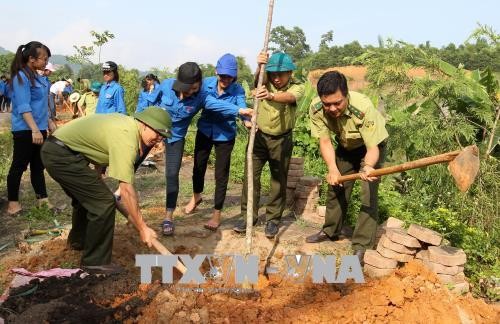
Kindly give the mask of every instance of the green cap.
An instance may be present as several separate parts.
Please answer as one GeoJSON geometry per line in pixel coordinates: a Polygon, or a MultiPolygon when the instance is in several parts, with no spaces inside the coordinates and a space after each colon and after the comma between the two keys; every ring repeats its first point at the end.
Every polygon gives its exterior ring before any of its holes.
{"type": "Polygon", "coordinates": [[[289,55],[281,52],[273,53],[266,65],[266,69],[264,69],[268,72],[279,72],[292,71],[296,69],[296,67],[291,58],[289,55]]]}
{"type": "Polygon", "coordinates": [[[97,81],[93,81],[91,84],[90,89],[93,92],[99,92],[102,86],[102,83],[97,81]]]}
{"type": "Polygon", "coordinates": [[[142,122],[157,132],[164,137],[168,138],[172,136],[171,134],[172,122],[169,113],[165,110],[159,107],[151,106],[144,109],[143,111],[133,114],[134,118],[142,122]]]}

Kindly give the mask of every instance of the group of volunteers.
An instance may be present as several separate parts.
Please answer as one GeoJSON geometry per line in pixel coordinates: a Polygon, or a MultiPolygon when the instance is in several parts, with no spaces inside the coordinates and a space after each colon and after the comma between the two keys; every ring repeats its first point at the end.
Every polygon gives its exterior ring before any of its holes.
{"type": "MultiPolygon", "coordinates": [[[[87,93],[78,98],[78,104],[96,112],[74,120],[57,129],[52,120],[53,98],[48,80],[52,67],[48,61],[51,54],[49,48],[40,42],[33,41],[19,47],[11,67],[8,93],[12,102],[13,159],[8,176],[8,215],[17,215],[23,210],[19,202],[19,188],[22,175],[29,164],[31,180],[39,204],[49,204],[44,176],[44,168],[73,201],[72,228],[68,237],[68,247],[83,251],[81,265],[86,271],[112,273],[121,270],[110,262],[117,200],[126,208],[130,221],[137,229],[143,242],[150,246],[158,234],[144,222],[134,184],[134,173],[153,146],[163,140],[165,145],[166,207],[162,228],[162,235],[171,236],[175,231],[174,217],[179,191],[179,176],[187,131],[194,116],[201,111],[197,124],[192,182],[192,197],[184,208],[186,214],[193,213],[202,201],[205,174],[211,150],[215,150],[215,190],[212,216],[203,227],[215,231],[221,223],[228,182],[231,156],[237,133],[238,119],[250,129],[253,109],[247,108],[247,101],[260,99],[252,159],[254,188],[253,220],[256,225],[261,188],[260,181],[263,168],[268,162],[271,175],[271,186],[265,214],[265,236],[271,239],[277,235],[285,207],[287,175],[293,148],[293,135],[298,103],[304,95],[305,85],[292,76],[296,67],[290,56],[281,52],[272,54],[260,53],[257,59],[258,66],[265,68],[264,84],[254,89],[248,99],[238,80],[238,62],[233,54],[225,54],[216,62],[216,76],[204,77],[197,63],[187,62],[179,66],[176,77],[161,81],[151,73],[144,78],[135,114],[128,116],[124,101],[124,89],[119,83],[118,65],[110,60],[102,65],[103,83],[91,82],[87,93]],[[99,167],[107,167],[108,176],[120,181],[115,193],[104,183],[99,167]]],[[[325,224],[320,232],[305,238],[310,243],[339,239],[354,182],[339,183],[340,176],[362,171],[362,206],[352,240],[355,252],[361,259],[365,250],[373,246],[378,215],[377,194],[379,180],[368,173],[383,163],[385,142],[388,136],[384,118],[365,95],[348,90],[346,76],[336,71],[324,73],[317,83],[318,96],[310,105],[311,136],[318,139],[322,156],[328,168],[326,179],[329,185],[325,224]],[[337,137],[337,148],[332,145],[332,133],[337,137]]],[[[246,166],[241,201],[241,218],[232,229],[238,233],[246,232],[247,176],[246,166]]]]}

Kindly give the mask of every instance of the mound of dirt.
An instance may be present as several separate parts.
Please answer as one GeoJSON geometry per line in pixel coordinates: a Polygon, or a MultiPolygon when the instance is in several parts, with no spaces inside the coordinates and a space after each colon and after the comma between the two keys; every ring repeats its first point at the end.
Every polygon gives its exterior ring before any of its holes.
{"type": "Polygon", "coordinates": [[[430,272],[418,261],[413,261],[387,278],[370,281],[365,284],[332,285],[328,284],[319,285],[311,283],[297,284],[276,280],[268,281],[264,276],[260,278],[258,294],[247,296],[215,293],[183,292],[179,294],[171,289],[160,292],[151,303],[141,310],[142,315],[136,319],[140,322],[193,322],[228,323],[251,322],[263,323],[272,322],[301,323],[396,323],[500,323],[500,307],[488,305],[481,300],[476,300],[469,295],[460,297],[452,295],[447,288],[440,284],[434,274],[430,272]]]}

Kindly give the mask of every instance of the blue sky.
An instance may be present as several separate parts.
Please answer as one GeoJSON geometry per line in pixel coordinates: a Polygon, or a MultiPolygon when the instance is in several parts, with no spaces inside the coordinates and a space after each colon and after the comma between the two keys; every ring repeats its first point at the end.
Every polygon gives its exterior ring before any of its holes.
{"type": "MultiPolygon", "coordinates": [[[[161,1],[157,0],[141,1],[110,0],[58,1],[25,0],[21,2],[4,0],[1,4],[0,35],[0,46],[13,51],[21,44],[35,39],[47,44],[54,54],[74,54],[73,45],[89,45],[91,41],[90,30],[102,31],[109,30],[117,37],[103,48],[102,60],[112,60],[127,67],[145,70],[153,67],[174,69],[185,61],[215,64],[218,57],[228,52],[245,57],[251,66],[255,67],[255,56],[263,46],[268,0],[161,1]]],[[[334,32],[333,44],[342,45],[357,39],[362,45],[377,44],[378,35],[417,44],[430,41],[432,45],[440,47],[449,43],[462,44],[479,23],[488,25],[500,32],[500,0],[465,1],[461,0],[428,0],[412,1],[380,0],[376,1],[296,0],[275,0],[273,27],[280,25],[290,28],[297,26],[304,30],[308,44],[316,51],[321,35],[330,30],[334,32]]]]}

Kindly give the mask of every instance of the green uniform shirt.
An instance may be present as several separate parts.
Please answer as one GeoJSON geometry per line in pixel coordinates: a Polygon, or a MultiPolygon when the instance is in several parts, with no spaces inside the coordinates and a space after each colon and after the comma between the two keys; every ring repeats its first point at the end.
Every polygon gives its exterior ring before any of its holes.
{"type": "Polygon", "coordinates": [[[95,111],[97,104],[98,97],[96,94],[95,96],[93,92],[87,92],[80,98],[78,102],[78,106],[83,107],[87,116],[95,113],[95,111]]]}
{"type": "Polygon", "coordinates": [[[381,114],[373,105],[370,99],[366,96],[358,92],[350,91],[348,106],[339,118],[335,118],[327,114],[324,110],[319,97],[315,98],[312,102],[309,110],[311,131],[311,136],[317,138],[326,137],[330,137],[330,131],[335,133],[340,145],[347,150],[352,150],[360,147],[364,145],[368,148],[375,147],[388,137],[388,133],[385,127],[385,119],[381,114]]]}
{"type": "Polygon", "coordinates": [[[55,131],[54,136],[63,142],[71,149],[82,154],[89,160],[98,165],[109,166],[109,176],[123,182],[132,184],[134,177],[134,163],[139,151],[139,145],[140,137],[138,124],[133,117],[127,116],[117,113],[110,114],[96,114],[76,119],[63,126],[55,131]]]}
{"type": "Polygon", "coordinates": [[[300,100],[304,94],[305,90],[305,85],[292,79],[291,79],[287,86],[279,90],[274,87],[270,81],[267,87],[269,92],[277,94],[276,93],[288,92],[295,96],[296,100],[296,103],[292,104],[276,103],[278,102],[267,100],[262,100],[259,105],[259,111],[257,119],[258,128],[263,132],[270,135],[281,135],[291,130],[295,126],[297,102],[300,100]]]}

